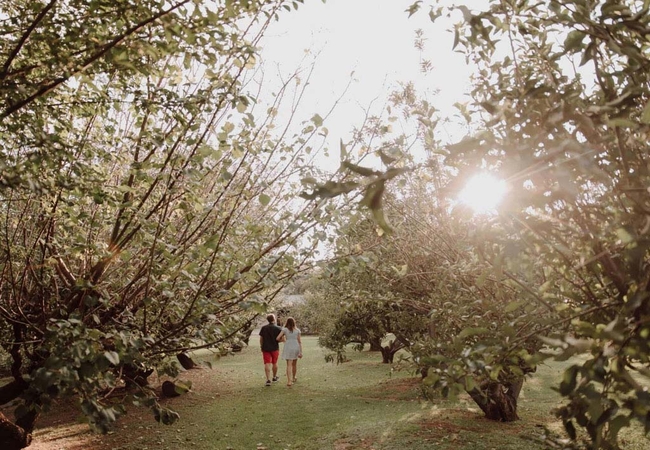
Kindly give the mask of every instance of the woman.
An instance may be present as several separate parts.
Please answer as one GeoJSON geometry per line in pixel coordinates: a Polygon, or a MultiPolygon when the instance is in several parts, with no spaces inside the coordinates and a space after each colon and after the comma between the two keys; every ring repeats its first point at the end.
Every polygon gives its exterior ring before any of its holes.
{"type": "Polygon", "coordinates": [[[302,353],[301,332],[296,326],[295,319],[289,316],[286,320],[285,326],[277,337],[277,340],[280,341],[286,337],[286,340],[283,348],[282,357],[287,363],[287,386],[290,386],[297,381],[297,359],[302,357],[302,353]]]}

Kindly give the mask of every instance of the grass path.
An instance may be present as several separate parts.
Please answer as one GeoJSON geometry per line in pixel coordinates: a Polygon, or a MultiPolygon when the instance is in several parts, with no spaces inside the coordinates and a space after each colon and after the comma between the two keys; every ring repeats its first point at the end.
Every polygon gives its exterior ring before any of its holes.
{"type": "MultiPolygon", "coordinates": [[[[314,337],[304,337],[304,358],[298,362],[298,382],[290,388],[286,386],[285,363],[280,361],[280,382],[266,388],[261,355],[255,342],[236,356],[217,359],[205,354],[200,357],[212,361],[213,369],[187,371],[179,378],[193,380],[192,392],[176,399],[167,400],[166,405],[180,412],[181,420],[172,426],[157,425],[147,411],[132,409],[118,424],[118,432],[105,436],[91,435],[85,425],[61,423],[49,416],[44,425],[53,425],[38,430],[32,448],[36,450],[64,449],[68,450],[95,449],[148,450],[152,449],[243,450],[410,450],[447,449],[498,450],[541,449],[541,445],[526,439],[541,434],[543,424],[558,426],[550,411],[560,400],[548,387],[562,370],[561,366],[543,367],[525,385],[520,403],[520,422],[504,424],[487,421],[471,402],[461,399],[455,403],[440,400],[432,403],[420,401],[417,380],[405,372],[391,373],[388,365],[380,364],[380,355],[367,352],[349,354],[353,361],[338,366],[326,363],[314,337]]],[[[649,448],[645,439],[642,445],[624,446],[631,449],[649,448]]]]}

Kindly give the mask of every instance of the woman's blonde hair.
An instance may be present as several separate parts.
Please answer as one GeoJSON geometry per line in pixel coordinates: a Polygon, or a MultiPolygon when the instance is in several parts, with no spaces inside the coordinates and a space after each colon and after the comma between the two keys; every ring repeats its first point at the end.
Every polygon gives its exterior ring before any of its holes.
{"type": "Polygon", "coordinates": [[[296,320],[292,317],[288,317],[286,320],[285,326],[292,332],[293,332],[296,326],[295,321],[296,320]]]}

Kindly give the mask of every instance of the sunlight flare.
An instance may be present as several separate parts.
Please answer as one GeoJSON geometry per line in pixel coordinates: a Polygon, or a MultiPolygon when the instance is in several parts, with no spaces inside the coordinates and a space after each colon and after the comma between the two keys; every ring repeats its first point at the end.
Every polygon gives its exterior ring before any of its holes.
{"type": "Polygon", "coordinates": [[[506,191],[506,184],[504,180],[501,180],[489,174],[478,174],[470,179],[459,195],[459,201],[468,206],[477,214],[494,213],[496,208],[503,198],[506,191]]]}

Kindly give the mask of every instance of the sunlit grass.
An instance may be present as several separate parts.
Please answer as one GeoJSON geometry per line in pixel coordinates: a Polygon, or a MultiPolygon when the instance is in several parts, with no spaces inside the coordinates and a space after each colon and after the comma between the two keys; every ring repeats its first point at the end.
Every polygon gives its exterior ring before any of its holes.
{"type": "MultiPolygon", "coordinates": [[[[288,450],[488,450],[492,449],[531,450],[545,448],[535,440],[541,436],[544,426],[560,432],[561,424],[550,412],[562,403],[560,396],[551,389],[571,362],[544,364],[524,386],[519,405],[520,422],[498,423],[486,420],[473,402],[466,395],[453,402],[441,399],[426,403],[420,399],[418,380],[407,371],[392,372],[377,353],[349,351],[351,361],[338,366],[324,362],[324,354],[314,337],[304,337],[304,357],[299,363],[298,383],[288,389],[283,378],[271,387],[265,387],[261,356],[255,344],[235,356],[218,359],[204,353],[198,357],[213,361],[213,370],[194,370],[184,374],[195,379],[193,392],[163,403],[181,413],[181,420],[172,426],[157,425],[146,411],[134,410],[118,423],[118,432],[109,436],[79,437],[77,446],[66,443],[57,447],[39,446],[48,439],[52,446],[66,429],[62,426],[47,433],[40,432],[32,447],[36,450],[63,448],[70,450],[107,449],[150,449],[247,450],[251,449],[288,450]]],[[[637,428],[625,432],[623,448],[635,450],[650,448],[650,443],[637,428]]]]}

